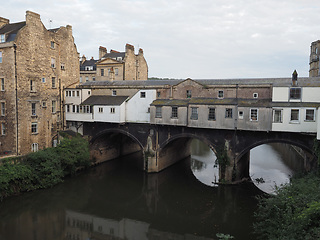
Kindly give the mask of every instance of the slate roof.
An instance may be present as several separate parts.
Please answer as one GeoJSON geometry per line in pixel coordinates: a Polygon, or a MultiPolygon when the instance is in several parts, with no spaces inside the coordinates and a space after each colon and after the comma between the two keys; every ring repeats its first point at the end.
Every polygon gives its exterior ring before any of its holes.
{"type": "Polygon", "coordinates": [[[86,99],[81,105],[103,105],[116,106],[120,106],[127,98],[128,100],[128,96],[113,96],[97,95],[93,95],[86,99]]]}
{"type": "MultiPolygon", "coordinates": [[[[191,79],[194,81],[206,86],[225,85],[262,85],[285,86],[291,86],[292,78],[251,78],[245,79],[191,79]]],[[[166,85],[169,86],[174,86],[186,80],[146,80],[142,81],[132,80],[126,80],[124,81],[104,81],[86,82],[81,85],[81,87],[92,87],[96,86],[103,87],[103,86],[110,87],[110,86],[115,87],[127,87],[125,86],[132,87],[161,87],[166,85]]],[[[311,77],[313,78],[306,77],[298,78],[298,87],[308,86],[313,87],[311,86],[316,86],[320,87],[320,77],[311,77]]]]}
{"type": "Polygon", "coordinates": [[[25,21],[23,22],[8,24],[4,25],[1,29],[0,27],[0,34],[6,34],[6,42],[9,42],[14,40],[16,36],[16,35],[20,29],[26,25],[26,23],[25,21]]]}
{"type": "Polygon", "coordinates": [[[117,59],[117,57],[121,57],[122,59],[123,60],[125,56],[125,52],[110,51],[112,52],[108,53],[107,53],[101,58],[104,59],[109,58],[118,60],[117,59]]]}
{"type": "Polygon", "coordinates": [[[84,62],[80,61],[80,71],[85,71],[85,67],[88,66],[93,66],[93,70],[96,70],[96,63],[98,60],[91,59],[89,60],[85,60],[84,62]]]}

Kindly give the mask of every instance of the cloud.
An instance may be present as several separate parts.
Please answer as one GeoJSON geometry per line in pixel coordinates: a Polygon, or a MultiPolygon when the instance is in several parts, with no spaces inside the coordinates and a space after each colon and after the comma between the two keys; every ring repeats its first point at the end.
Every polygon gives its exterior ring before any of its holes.
{"type": "Polygon", "coordinates": [[[290,76],[293,69],[297,69],[300,76],[308,76],[308,63],[310,43],[320,38],[319,13],[320,3],[309,0],[302,1],[298,0],[227,0],[203,0],[199,1],[183,0],[120,0],[116,1],[106,0],[98,0],[88,1],[80,0],[64,1],[58,0],[54,2],[45,0],[41,1],[25,0],[27,1],[5,1],[1,7],[6,14],[6,18],[16,21],[24,20],[25,10],[31,10],[39,13],[45,25],[49,28],[49,19],[53,20],[52,27],[68,24],[72,25],[75,39],[79,53],[98,58],[98,47],[101,45],[111,49],[123,51],[126,43],[143,48],[149,67],[149,76],[184,78],[188,77],[197,78],[285,77],[290,76]]]}

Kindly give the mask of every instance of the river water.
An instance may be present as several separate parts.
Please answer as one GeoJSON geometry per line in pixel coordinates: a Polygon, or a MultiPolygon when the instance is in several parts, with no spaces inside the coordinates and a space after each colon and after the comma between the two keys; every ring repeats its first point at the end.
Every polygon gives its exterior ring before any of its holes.
{"type": "MultiPolygon", "coordinates": [[[[192,148],[192,156],[157,174],[148,174],[134,169],[131,165],[132,159],[142,156],[137,154],[105,163],[67,179],[62,183],[50,189],[36,191],[7,199],[0,203],[0,240],[53,240],[64,239],[87,240],[117,239],[140,240],[167,239],[176,240],[180,239],[196,240],[217,239],[216,233],[230,234],[237,239],[256,239],[252,234],[253,213],[256,207],[256,196],[263,193],[253,184],[248,183],[235,186],[218,186],[213,183],[218,179],[218,173],[214,165],[215,154],[200,142],[194,142],[192,148]]],[[[263,178],[266,183],[287,181],[292,172],[285,164],[279,168],[275,167],[281,157],[271,145],[264,145],[251,151],[252,172],[253,178],[263,178]],[[268,160],[277,159],[265,167],[262,156],[268,156],[268,160]]]]}

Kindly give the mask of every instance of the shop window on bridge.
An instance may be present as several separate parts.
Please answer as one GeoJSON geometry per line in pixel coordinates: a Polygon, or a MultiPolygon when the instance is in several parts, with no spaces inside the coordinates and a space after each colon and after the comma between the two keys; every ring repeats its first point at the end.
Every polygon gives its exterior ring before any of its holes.
{"type": "Polygon", "coordinates": [[[198,120],[198,108],[196,107],[191,107],[191,115],[190,119],[197,120],[198,120]]]}
{"type": "Polygon", "coordinates": [[[156,112],[155,117],[157,118],[161,118],[162,116],[162,107],[156,107],[156,112]]]}
{"type": "Polygon", "coordinates": [[[301,88],[290,88],[290,99],[301,99],[301,88]]]}
{"type": "Polygon", "coordinates": [[[215,109],[216,108],[209,108],[208,119],[208,120],[215,121],[216,120],[215,109]]]}
{"type": "Polygon", "coordinates": [[[225,114],[225,118],[232,118],[232,108],[226,108],[225,114]]]}
{"type": "Polygon", "coordinates": [[[305,121],[315,121],[315,109],[306,109],[306,112],[305,121]]]}
{"type": "Polygon", "coordinates": [[[298,123],[299,121],[299,109],[291,109],[290,123],[291,122],[298,123]]]}
{"type": "Polygon", "coordinates": [[[178,108],[176,107],[172,107],[172,111],[171,118],[178,118],[178,108]]]}
{"type": "Polygon", "coordinates": [[[273,112],[273,122],[276,123],[282,123],[282,109],[274,109],[273,112]]]}
{"type": "Polygon", "coordinates": [[[258,121],[258,109],[250,109],[250,121],[258,121]]]}

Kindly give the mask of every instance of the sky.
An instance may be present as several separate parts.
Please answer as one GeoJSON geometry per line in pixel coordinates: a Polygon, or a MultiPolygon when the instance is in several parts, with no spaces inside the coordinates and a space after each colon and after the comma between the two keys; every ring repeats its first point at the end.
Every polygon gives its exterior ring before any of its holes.
{"type": "Polygon", "coordinates": [[[308,77],[310,46],[312,42],[320,39],[320,1],[312,0],[182,0],[59,0],[52,1],[44,0],[9,0],[1,2],[0,11],[0,16],[9,19],[11,23],[25,21],[25,15],[27,10],[39,13],[44,26],[49,29],[68,25],[72,26],[74,39],[80,56],[84,55],[88,58],[98,59],[99,46],[107,47],[108,53],[111,49],[124,52],[126,43],[133,45],[137,53],[139,48],[142,48],[149,67],[149,77],[187,79],[185,78],[200,79],[265,78],[291,77],[292,72],[296,69],[300,77],[308,77]]]}

